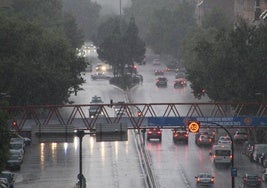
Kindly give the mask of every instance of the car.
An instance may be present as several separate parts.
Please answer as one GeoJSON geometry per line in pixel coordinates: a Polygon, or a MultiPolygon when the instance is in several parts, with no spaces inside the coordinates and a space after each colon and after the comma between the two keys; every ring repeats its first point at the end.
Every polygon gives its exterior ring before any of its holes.
{"type": "Polygon", "coordinates": [[[177,72],[175,76],[175,79],[184,78],[185,78],[185,73],[183,72],[177,72]]]}
{"type": "Polygon", "coordinates": [[[195,175],[196,183],[199,185],[213,185],[215,181],[215,177],[211,174],[206,172],[201,172],[203,173],[199,173],[196,177],[195,175]]]}
{"type": "Polygon", "coordinates": [[[149,130],[148,128],[147,135],[147,140],[149,141],[151,139],[159,139],[160,142],[162,139],[162,130],[159,128],[150,128],[149,130]]]}
{"type": "Polygon", "coordinates": [[[267,170],[265,170],[264,173],[263,172],[261,179],[262,177],[262,182],[267,182],[267,170]]]}
{"type": "Polygon", "coordinates": [[[234,135],[233,139],[235,143],[243,143],[248,140],[248,133],[244,131],[238,130],[237,130],[234,135]]]}
{"type": "Polygon", "coordinates": [[[180,79],[176,79],[174,82],[174,88],[182,88],[186,86],[187,84],[187,83],[186,79],[182,78],[178,78],[180,79]]]}
{"type": "Polygon", "coordinates": [[[251,161],[252,159],[253,148],[255,144],[256,143],[249,141],[245,141],[243,144],[243,154],[245,154],[251,161]]]}
{"type": "Polygon", "coordinates": [[[159,87],[167,87],[167,80],[168,82],[167,78],[162,76],[163,77],[158,77],[156,81],[156,86],[159,87]]]}
{"type": "Polygon", "coordinates": [[[264,160],[266,159],[267,151],[263,152],[263,153],[259,155],[258,161],[261,166],[265,165],[264,164],[264,160]]]}
{"type": "Polygon", "coordinates": [[[252,156],[251,161],[254,162],[258,162],[259,158],[262,153],[266,153],[267,151],[267,144],[255,144],[253,148],[252,156]]]}
{"type": "Polygon", "coordinates": [[[0,188],[9,188],[9,186],[7,178],[0,178],[0,188]]]}
{"type": "Polygon", "coordinates": [[[218,144],[231,144],[232,142],[230,137],[228,136],[220,136],[218,140],[218,144]]]}
{"type": "Polygon", "coordinates": [[[6,164],[6,168],[10,170],[20,170],[22,162],[22,160],[19,155],[10,155],[8,159],[6,164]]]}
{"type": "Polygon", "coordinates": [[[91,99],[91,102],[89,103],[103,103],[102,98],[99,96],[95,96],[97,95],[93,96],[91,99]]]}
{"type": "Polygon", "coordinates": [[[205,129],[201,128],[198,133],[195,134],[195,142],[197,145],[198,140],[201,135],[207,135],[212,139],[212,143],[214,143],[216,134],[216,131],[214,129],[206,128],[205,129]]]}
{"type": "Polygon", "coordinates": [[[91,77],[92,80],[98,80],[105,79],[107,80],[111,79],[111,76],[105,74],[100,72],[97,73],[91,75],[91,77]]]}
{"type": "Polygon", "coordinates": [[[155,70],[154,73],[156,75],[164,75],[164,71],[162,70],[155,70]]]}
{"type": "Polygon", "coordinates": [[[22,143],[23,147],[24,150],[26,145],[25,142],[26,141],[22,138],[17,137],[13,137],[11,138],[10,139],[10,143],[14,143],[18,142],[22,143]]]}
{"type": "Polygon", "coordinates": [[[119,110],[126,107],[125,104],[127,104],[123,101],[119,101],[113,105],[113,107],[115,111],[118,110],[119,110]]]}
{"type": "Polygon", "coordinates": [[[24,155],[21,151],[15,150],[10,149],[9,152],[10,155],[14,155],[18,156],[21,161],[23,161],[24,157],[24,155]]]}
{"type": "Polygon", "coordinates": [[[160,59],[153,59],[152,64],[155,65],[161,65],[160,59]]]}
{"type": "Polygon", "coordinates": [[[186,129],[187,128],[182,127],[180,128],[176,128],[172,130],[173,140],[174,143],[181,141],[185,143],[188,143],[188,135],[189,137],[188,132],[186,129]]]}
{"type": "Polygon", "coordinates": [[[15,150],[23,154],[23,156],[25,152],[24,149],[24,143],[20,142],[10,142],[10,150],[15,150]]]}
{"type": "Polygon", "coordinates": [[[98,104],[102,104],[103,102],[101,97],[99,96],[95,96],[97,95],[93,96],[90,103],[92,104],[96,104],[95,105],[91,105],[89,108],[89,116],[90,118],[94,118],[97,115],[102,115],[101,108],[98,104]]]}
{"type": "Polygon", "coordinates": [[[213,139],[211,135],[205,134],[200,134],[197,140],[196,139],[196,144],[199,146],[212,146],[213,144],[213,139]]]}
{"type": "Polygon", "coordinates": [[[248,187],[252,186],[259,187],[261,185],[261,181],[262,181],[261,177],[256,174],[246,173],[243,177],[243,183],[244,187],[248,187]]]}
{"type": "Polygon", "coordinates": [[[8,188],[13,188],[14,187],[15,177],[15,173],[14,173],[10,171],[2,171],[0,174],[0,178],[4,178],[7,179],[8,184],[8,188]]]}

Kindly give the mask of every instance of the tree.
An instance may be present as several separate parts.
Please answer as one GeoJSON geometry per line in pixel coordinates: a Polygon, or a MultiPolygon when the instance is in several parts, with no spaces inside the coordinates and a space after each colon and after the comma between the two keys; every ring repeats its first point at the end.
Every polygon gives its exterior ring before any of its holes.
{"type": "Polygon", "coordinates": [[[44,1],[38,0],[14,0],[12,4],[13,9],[13,13],[12,15],[17,17],[24,21],[34,23],[39,25],[53,34],[56,33],[63,36],[67,38],[67,40],[74,49],[80,47],[83,43],[83,36],[81,31],[78,27],[75,19],[70,13],[66,12],[63,15],[63,9],[62,2],[57,0],[48,0],[44,1]]]}
{"type": "MultiPolygon", "coordinates": [[[[8,159],[9,155],[9,144],[10,136],[9,131],[7,126],[8,114],[6,111],[1,109],[0,112],[0,172],[3,170],[8,159]]],[[[0,98],[0,106],[6,106],[8,105],[7,101],[2,98],[0,98]]],[[[1,95],[0,97],[2,97],[1,95]]]]}
{"type": "Polygon", "coordinates": [[[160,9],[154,12],[153,16],[154,18],[153,22],[151,23],[151,27],[149,31],[148,42],[156,53],[162,54],[166,54],[171,55],[179,60],[180,49],[183,41],[190,28],[195,25],[193,6],[187,3],[180,3],[174,10],[170,11],[169,9],[165,8],[160,9]]]}
{"type": "Polygon", "coordinates": [[[22,105],[45,104],[61,104],[64,102],[68,102],[68,98],[70,94],[79,90],[79,85],[84,82],[80,76],[80,72],[85,69],[86,64],[83,58],[76,57],[76,52],[70,47],[64,38],[56,34],[51,35],[51,34],[38,25],[26,23],[18,19],[10,18],[0,17],[0,41],[2,45],[0,47],[0,53],[1,57],[0,62],[0,91],[8,93],[11,96],[10,101],[10,105],[22,105]]]}
{"type": "Polygon", "coordinates": [[[191,86],[196,97],[200,97],[203,93],[203,88],[210,99],[221,102],[238,101],[256,101],[255,93],[266,93],[266,88],[262,86],[267,83],[266,77],[263,76],[267,69],[266,60],[266,46],[267,42],[266,33],[266,25],[260,25],[259,27],[251,26],[241,21],[230,31],[213,28],[206,29],[200,29],[189,37],[185,44],[183,52],[183,64],[188,68],[188,79],[192,84],[191,86]]]}
{"type": "Polygon", "coordinates": [[[124,25],[124,21],[114,18],[116,19],[111,19],[104,23],[108,23],[100,26],[98,37],[100,35],[105,37],[101,39],[100,36],[98,41],[102,41],[99,46],[97,51],[100,59],[104,60],[108,63],[112,65],[114,73],[114,76],[120,76],[124,75],[124,71],[125,65],[132,66],[135,60],[139,62],[144,59],[145,49],[145,44],[138,36],[138,30],[133,17],[126,28],[124,25]],[[107,32],[111,30],[113,32],[107,32]]]}

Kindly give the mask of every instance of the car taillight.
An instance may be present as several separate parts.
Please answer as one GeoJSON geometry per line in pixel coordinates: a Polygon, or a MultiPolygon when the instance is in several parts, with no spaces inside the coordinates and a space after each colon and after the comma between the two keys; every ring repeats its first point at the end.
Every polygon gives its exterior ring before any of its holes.
{"type": "Polygon", "coordinates": [[[211,178],[211,182],[214,182],[216,180],[213,178],[211,178]]]}
{"type": "Polygon", "coordinates": [[[232,155],[228,156],[231,158],[229,159],[232,159],[232,155]]]}
{"type": "Polygon", "coordinates": [[[159,134],[161,134],[161,131],[156,132],[159,134]]]}
{"type": "Polygon", "coordinates": [[[261,177],[258,177],[258,181],[261,182],[262,181],[261,177]]]}
{"type": "Polygon", "coordinates": [[[148,131],[148,134],[152,134],[152,131],[148,131]]]}
{"type": "Polygon", "coordinates": [[[200,178],[197,178],[197,182],[200,182],[200,178]]]}

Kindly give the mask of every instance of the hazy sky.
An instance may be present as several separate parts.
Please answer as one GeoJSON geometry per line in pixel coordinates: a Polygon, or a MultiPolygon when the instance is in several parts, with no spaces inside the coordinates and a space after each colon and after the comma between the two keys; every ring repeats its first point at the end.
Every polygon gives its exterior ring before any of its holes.
{"type": "Polygon", "coordinates": [[[92,2],[96,2],[102,6],[102,8],[101,13],[104,14],[108,14],[113,13],[118,14],[120,13],[119,9],[120,10],[120,1],[121,3],[122,10],[121,11],[123,11],[123,7],[126,7],[130,5],[131,1],[132,0],[91,0],[92,2]]]}

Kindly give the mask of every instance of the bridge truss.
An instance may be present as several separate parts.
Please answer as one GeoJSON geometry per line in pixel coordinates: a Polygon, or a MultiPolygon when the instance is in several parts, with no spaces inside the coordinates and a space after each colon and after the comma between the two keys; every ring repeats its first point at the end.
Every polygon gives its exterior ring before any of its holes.
{"type": "Polygon", "coordinates": [[[120,109],[125,113],[117,115],[114,112],[114,107],[118,104],[97,104],[99,108],[99,113],[94,118],[90,118],[88,110],[92,106],[96,106],[96,104],[84,104],[60,105],[49,105],[27,106],[20,106],[0,107],[0,109],[7,112],[10,118],[10,127],[13,121],[17,121],[17,131],[22,130],[29,120],[34,120],[35,124],[44,126],[56,121],[62,125],[71,125],[77,118],[82,120],[83,128],[89,130],[93,128],[98,120],[100,118],[107,123],[120,123],[123,118],[128,118],[132,126],[135,127],[142,124],[145,118],[150,117],[193,117],[238,117],[242,116],[261,117],[267,116],[267,104],[257,103],[131,103],[120,104],[120,109]]]}

